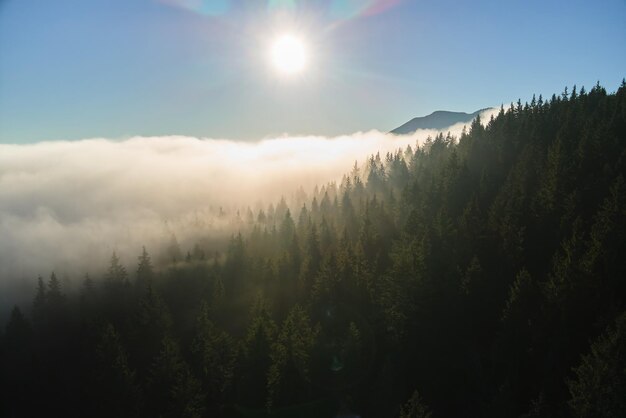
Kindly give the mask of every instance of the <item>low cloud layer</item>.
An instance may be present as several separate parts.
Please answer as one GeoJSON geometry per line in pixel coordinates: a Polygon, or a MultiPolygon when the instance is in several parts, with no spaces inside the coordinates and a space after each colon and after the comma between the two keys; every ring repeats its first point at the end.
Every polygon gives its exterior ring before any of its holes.
{"type": "MultiPolygon", "coordinates": [[[[395,136],[374,131],[330,138],[309,136],[268,139],[253,143],[178,136],[156,137],[135,137],[121,141],[95,139],[67,142],[44,142],[26,145],[0,145],[0,293],[11,284],[31,287],[38,274],[46,276],[54,269],[61,277],[81,277],[86,271],[96,275],[105,265],[113,249],[129,259],[123,259],[132,269],[143,244],[151,250],[160,243],[168,242],[173,232],[184,242],[199,235],[230,233],[232,226],[216,217],[220,207],[229,208],[264,206],[294,192],[301,186],[306,190],[341,178],[356,161],[362,162],[370,154],[391,151],[421,142],[437,132],[424,130],[408,136],[395,136]]],[[[463,126],[455,125],[447,130],[458,135],[463,126]]]]}

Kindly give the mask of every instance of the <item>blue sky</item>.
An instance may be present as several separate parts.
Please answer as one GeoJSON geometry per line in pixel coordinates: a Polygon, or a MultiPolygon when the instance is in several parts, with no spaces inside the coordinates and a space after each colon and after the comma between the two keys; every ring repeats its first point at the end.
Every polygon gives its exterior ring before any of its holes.
{"type": "Polygon", "coordinates": [[[210,0],[0,0],[0,142],[15,143],[95,137],[121,138],[136,135],[184,135],[252,140],[285,133],[333,135],[371,129],[390,130],[414,117],[440,109],[468,111],[518,100],[529,100],[533,93],[548,95],[561,92],[566,85],[591,86],[598,80],[612,92],[626,75],[626,4],[624,0],[588,1],[480,1],[464,2],[444,0],[210,0]],[[267,44],[275,35],[288,31],[300,33],[311,51],[310,66],[301,75],[287,79],[272,72],[267,65],[267,44]]]}

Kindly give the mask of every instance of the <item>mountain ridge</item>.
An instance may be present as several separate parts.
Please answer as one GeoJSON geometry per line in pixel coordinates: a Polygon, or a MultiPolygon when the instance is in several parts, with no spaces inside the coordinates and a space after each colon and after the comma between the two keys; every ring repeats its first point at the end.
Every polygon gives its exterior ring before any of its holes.
{"type": "Polygon", "coordinates": [[[442,129],[458,123],[469,123],[482,112],[490,108],[483,108],[471,113],[440,110],[435,111],[428,115],[414,118],[394,129],[389,132],[390,133],[398,135],[410,134],[419,129],[442,129]]]}

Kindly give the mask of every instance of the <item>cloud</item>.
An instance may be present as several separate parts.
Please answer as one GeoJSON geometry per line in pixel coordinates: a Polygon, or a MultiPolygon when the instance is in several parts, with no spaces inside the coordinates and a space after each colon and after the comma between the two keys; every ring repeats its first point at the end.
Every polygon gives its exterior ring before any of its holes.
{"type": "MultiPolygon", "coordinates": [[[[301,186],[306,190],[341,178],[356,160],[360,162],[373,153],[392,151],[421,142],[436,131],[423,130],[407,136],[396,136],[374,131],[330,138],[313,136],[285,137],[249,142],[179,136],[153,137],[135,137],[120,141],[103,139],[45,142],[23,145],[0,144],[0,289],[0,293],[8,284],[26,281],[30,287],[38,275],[47,276],[53,269],[62,277],[79,278],[87,271],[97,275],[105,266],[113,250],[119,251],[131,272],[143,244],[154,254],[162,243],[168,243],[173,231],[183,245],[197,239],[229,235],[235,229],[231,221],[216,216],[222,208],[234,210],[249,206],[257,208],[292,194],[301,186]]],[[[454,134],[460,134],[462,124],[448,129],[454,134]]]]}

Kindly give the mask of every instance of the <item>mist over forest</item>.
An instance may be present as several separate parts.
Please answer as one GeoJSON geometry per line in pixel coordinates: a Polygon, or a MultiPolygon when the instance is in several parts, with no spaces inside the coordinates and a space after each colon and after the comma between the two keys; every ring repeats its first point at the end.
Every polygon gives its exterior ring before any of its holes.
{"type": "Polygon", "coordinates": [[[598,84],[589,90],[574,87],[549,98],[537,97],[483,114],[465,129],[459,125],[443,132],[420,131],[407,137],[371,132],[336,138],[282,138],[250,143],[180,137],[103,140],[0,146],[0,272],[2,283],[20,283],[30,293],[27,302],[18,293],[5,292],[1,304],[13,306],[0,337],[0,416],[123,417],[305,417],[342,416],[427,418],[469,416],[500,417],[620,417],[626,415],[626,92],[625,81],[613,93],[598,84]]]}
{"type": "MultiPolygon", "coordinates": [[[[252,142],[178,136],[162,137],[135,137],[123,140],[94,139],[46,142],[24,145],[0,145],[0,235],[4,238],[0,243],[0,318],[5,319],[17,295],[30,298],[36,278],[54,271],[68,289],[77,290],[85,274],[103,275],[112,252],[117,251],[124,263],[133,263],[143,245],[150,249],[159,266],[167,266],[172,260],[172,243],[186,253],[199,243],[207,253],[223,251],[230,236],[246,226],[249,210],[257,217],[259,209],[267,210],[283,198],[293,211],[298,211],[315,189],[329,182],[340,182],[344,172],[356,163],[361,167],[363,181],[367,176],[366,160],[369,155],[413,147],[438,133],[433,130],[421,130],[411,135],[397,136],[375,131],[331,138],[321,137],[283,137],[252,142]]],[[[459,136],[464,124],[447,127],[446,132],[459,136]]],[[[487,110],[481,114],[486,121],[497,110],[487,110]]]]}

